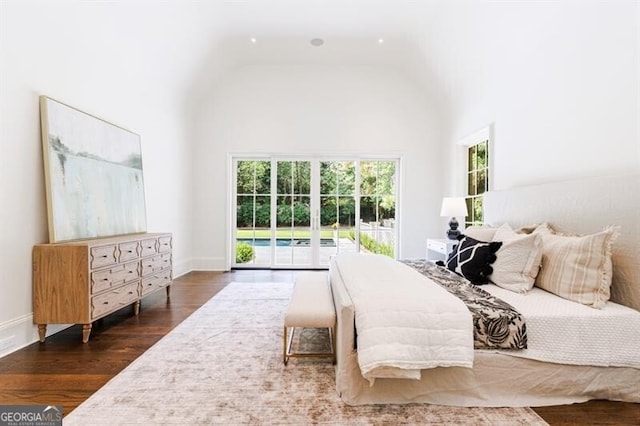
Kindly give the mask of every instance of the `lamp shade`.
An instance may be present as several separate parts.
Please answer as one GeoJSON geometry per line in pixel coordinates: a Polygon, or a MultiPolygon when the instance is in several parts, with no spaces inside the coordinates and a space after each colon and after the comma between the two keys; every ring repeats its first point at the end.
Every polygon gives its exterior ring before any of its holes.
{"type": "Polygon", "coordinates": [[[464,197],[444,197],[442,203],[441,211],[440,215],[444,217],[465,217],[468,215],[466,201],[464,197]]]}

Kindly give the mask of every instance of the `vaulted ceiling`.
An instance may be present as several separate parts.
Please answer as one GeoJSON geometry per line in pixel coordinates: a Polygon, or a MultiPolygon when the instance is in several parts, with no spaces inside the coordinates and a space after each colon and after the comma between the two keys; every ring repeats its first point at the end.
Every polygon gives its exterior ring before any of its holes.
{"type": "MultiPolygon", "coordinates": [[[[321,64],[329,66],[381,66],[393,68],[411,79],[440,106],[468,104],[507,80],[517,88],[530,82],[517,80],[524,69],[546,74],[552,66],[554,78],[572,80],[571,74],[603,61],[617,49],[627,49],[635,26],[637,40],[638,17],[628,14],[637,3],[632,0],[609,2],[576,2],[569,0],[541,2],[474,0],[195,0],[86,2],[50,1],[28,2],[10,0],[2,5],[6,20],[50,29],[55,43],[71,44],[83,58],[83,71],[120,64],[124,78],[139,79],[151,74],[162,83],[162,93],[178,100],[211,95],[220,77],[242,66],[277,64],[321,64]],[[314,37],[323,39],[324,45],[315,48],[310,42],[314,37]],[[606,42],[594,43],[601,32],[606,42]],[[565,58],[578,58],[564,67],[565,58]]],[[[42,58],[44,62],[56,62],[55,49],[49,49],[52,56],[42,58]]]]}
{"type": "Polygon", "coordinates": [[[239,66],[278,64],[319,64],[332,66],[383,66],[395,68],[428,87],[434,86],[424,45],[427,35],[434,30],[437,23],[448,15],[445,1],[410,1],[376,0],[372,1],[308,0],[298,1],[274,0],[248,1],[219,1],[199,3],[190,3],[187,7],[177,6],[178,19],[183,19],[191,40],[185,44],[193,48],[202,48],[200,54],[191,56],[201,61],[199,66],[192,67],[200,74],[192,76],[200,89],[218,75],[239,66]],[[321,39],[323,44],[319,47],[312,44],[311,39],[321,39]]]}

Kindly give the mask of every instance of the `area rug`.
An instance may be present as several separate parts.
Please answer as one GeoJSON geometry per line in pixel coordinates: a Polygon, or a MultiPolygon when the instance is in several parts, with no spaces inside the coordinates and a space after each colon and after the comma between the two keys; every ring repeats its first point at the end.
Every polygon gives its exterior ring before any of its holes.
{"type": "MultiPolygon", "coordinates": [[[[533,410],[526,408],[461,408],[421,404],[405,405],[349,406],[342,402],[336,393],[334,367],[329,360],[295,358],[285,367],[282,361],[282,327],[284,314],[292,289],[291,283],[231,283],[214,297],[63,419],[65,425],[130,424],[207,424],[241,425],[246,424],[292,424],[296,425],[319,424],[353,425],[362,424],[425,424],[547,425],[533,410]]],[[[327,342],[321,334],[306,329],[297,334],[301,351],[327,342]]]]}

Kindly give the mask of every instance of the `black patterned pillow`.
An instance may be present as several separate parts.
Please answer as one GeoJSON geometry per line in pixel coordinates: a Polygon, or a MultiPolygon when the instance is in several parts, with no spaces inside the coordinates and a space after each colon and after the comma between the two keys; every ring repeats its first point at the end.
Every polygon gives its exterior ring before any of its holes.
{"type": "Polygon", "coordinates": [[[458,244],[453,249],[446,262],[446,267],[450,270],[464,277],[474,284],[478,285],[487,284],[493,271],[491,264],[497,259],[496,253],[501,246],[503,242],[485,242],[476,240],[470,237],[462,236],[458,244]]]}

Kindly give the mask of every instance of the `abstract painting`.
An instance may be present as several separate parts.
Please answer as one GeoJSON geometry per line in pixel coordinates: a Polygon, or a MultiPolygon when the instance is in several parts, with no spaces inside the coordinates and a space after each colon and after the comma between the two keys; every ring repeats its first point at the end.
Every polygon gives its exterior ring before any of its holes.
{"type": "Polygon", "coordinates": [[[40,105],[43,149],[50,243],[146,232],[146,217],[140,136],[127,130],[45,96],[40,96],[40,105]]]}

